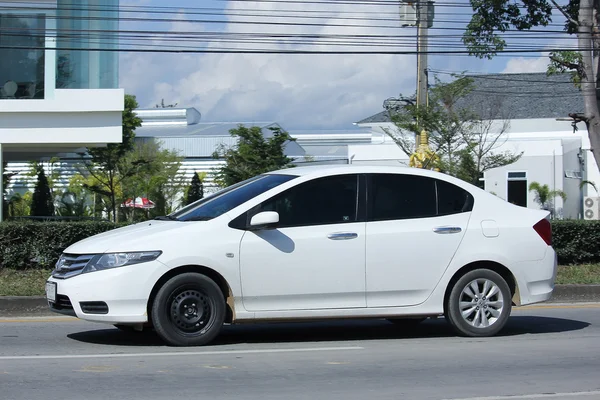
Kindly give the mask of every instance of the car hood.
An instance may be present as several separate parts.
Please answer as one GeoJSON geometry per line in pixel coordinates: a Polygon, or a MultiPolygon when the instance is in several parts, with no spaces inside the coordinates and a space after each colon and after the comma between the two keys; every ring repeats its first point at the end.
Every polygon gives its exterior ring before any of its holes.
{"type": "Polygon", "coordinates": [[[95,254],[109,252],[117,252],[140,251],[162,250],[161,246],[163,245],[166,232],[173,230],[183,231],[188,229],[193,226],[197,227],[200,224],[205,224],[205,222],[195,222],[191,223],[187,222],[152,220],[112,230],[92,236],[75,243],[64,250],[65,253],[76,254],[95,254]]]}

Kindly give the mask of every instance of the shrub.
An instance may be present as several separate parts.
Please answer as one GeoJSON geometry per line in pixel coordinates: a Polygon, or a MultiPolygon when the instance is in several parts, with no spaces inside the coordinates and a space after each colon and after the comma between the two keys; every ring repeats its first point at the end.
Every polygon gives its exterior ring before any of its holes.
{"type": "Polygon", "coordinates": [[[65,222],[40,222],[36,221],[12,222],[0,222],[0,268],[22,269],[35,268],[53,268],[63,250],[75,242],[94,235],[126,225],[127,224],[116,224],[109,222],[89,221],[65,222]]]}
{"type": "Polygon", "coordinates": [[[561,265],[589,263],[596,263],[600,262],[600,221],[570,220],[552,220],[553,238],[553,247],[557,251],[558,261],[561,265]]]}

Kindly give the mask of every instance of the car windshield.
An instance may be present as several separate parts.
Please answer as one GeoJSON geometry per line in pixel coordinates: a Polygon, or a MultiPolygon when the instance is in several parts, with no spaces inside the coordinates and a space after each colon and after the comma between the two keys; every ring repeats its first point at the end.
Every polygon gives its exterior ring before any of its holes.
{"type": "Polygon", "coordinates": [[[272,174],[260,175],[231,186],[203,199],[189,205],[174,213],[170,214],[170,218],[174,220],[185,221],[206,221],[217,217],[227,212],[253,198],[269,190],[293,179],[297,177],[293,175],[272,174]]]}

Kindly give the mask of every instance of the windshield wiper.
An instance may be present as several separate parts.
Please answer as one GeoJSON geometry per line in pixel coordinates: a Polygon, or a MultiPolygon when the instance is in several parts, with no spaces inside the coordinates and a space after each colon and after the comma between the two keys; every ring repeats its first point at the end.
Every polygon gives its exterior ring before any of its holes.
{"type": "Polygon", "coordinates": [[[177,218],[170,215],[165,215],[167,216],[158,216],[154,218],[155,220],[159,220],[180,221],[177,218]]]}

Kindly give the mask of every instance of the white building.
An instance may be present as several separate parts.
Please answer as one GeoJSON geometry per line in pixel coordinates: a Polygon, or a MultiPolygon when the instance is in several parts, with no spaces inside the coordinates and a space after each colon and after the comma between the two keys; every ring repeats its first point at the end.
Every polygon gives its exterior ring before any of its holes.
{"type": "MultiPolygon", "coordinates": [[[[554,202],[557,215],[564,218],[581,218],[583,214],[583,197],[598,195],[587,185],[580,189],[582,180],[587,180],[600,185],[600,174],[596,163],[590,151],[588,133],[584,124],[579,123],[575,132],[568,118],[569,113],[583,113],[583,102],[581,93],[571,82],[569,75],[548,76],[544,73],[528,74],[494,74],[473,76],[475,89],[461,105],[483,111],[494,118],[496,132],[507,120],[509,125],[494,152],[511,151],[517,153],[523,152],[521,159],[511,165],[486,171],[483,178],[485,189],[508,201],[527,207],[538,208],[534,193],[527,190],[533,181],[550,186],[550,190],[563,190],[568,196],[564,203],[560,197],[556,197],[554,202]]],[[[387,137],[380,149],[372,147],[355,148],[355,159],[372,159],[376,150],[380,158],[389,163],[406,162],[408,157],[387,137]]],[[[355,123],[360,127],[367,128],[373,133],[381,134],[387,129],[395,128],[386,110],[355,123]]]]}
{"type": "Polygon", "coordinates": [[[80,148],[101,145],[111,142],[120,142],[122,135],[122,113],[124,106],[124,91],[118,88],[118,52],[95,50],[115,46],[116,40],[110,36],[118,29],[118,0],[80,0],[74,8],[72,0],[38,0],[34,2],[0,0],[0,161],[26,161],[75,151],[80,148]],[[94,32],[101,32],[102,38],[94,37],[94,32]]]}

